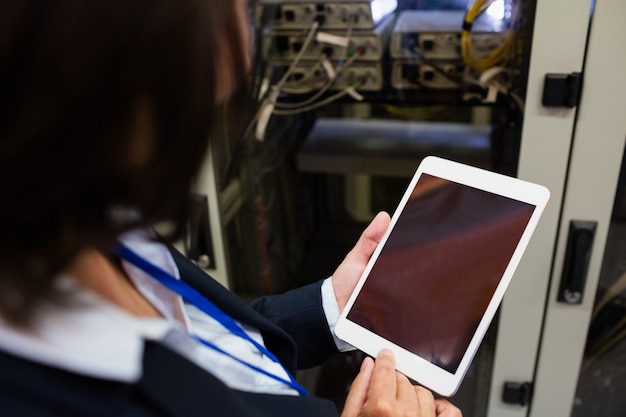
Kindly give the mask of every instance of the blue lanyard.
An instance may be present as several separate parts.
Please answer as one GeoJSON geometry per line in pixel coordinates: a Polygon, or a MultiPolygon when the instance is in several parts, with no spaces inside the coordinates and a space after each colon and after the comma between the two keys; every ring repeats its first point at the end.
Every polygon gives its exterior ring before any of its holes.
{"type": "Polygon", "coordinates": [[[199,309],[217,321],[234,335],[246,340],[256,347],[259,351],[281,366],[289,377],[289,379],[282,378],[232,355],[210,342],[196,336],[192,336],[202,344],[224,355],[253,370],[285,384],[294,389],[301,395],[307,396],[309,394],[282,365],[278,359],[264,346],[260,344],[247,334],[239,324],[196,290],[187,284],[149,262],[124,245],[120,245],[117,252],[120,257],[146,273],[199,309]]]}

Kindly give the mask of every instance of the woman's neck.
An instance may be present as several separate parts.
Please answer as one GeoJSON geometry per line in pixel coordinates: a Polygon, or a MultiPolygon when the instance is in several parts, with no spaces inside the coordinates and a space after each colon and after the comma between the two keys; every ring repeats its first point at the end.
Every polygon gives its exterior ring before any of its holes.
{"type": "Polygon", "coordinates": [[[162,317],[159,312],[136,288],[120,266],[113,262],[100,252],[93,250],[87,250],[80,253],[65,272],[86,288],[92,291],[131,314],[140,317],[162,317]]]}

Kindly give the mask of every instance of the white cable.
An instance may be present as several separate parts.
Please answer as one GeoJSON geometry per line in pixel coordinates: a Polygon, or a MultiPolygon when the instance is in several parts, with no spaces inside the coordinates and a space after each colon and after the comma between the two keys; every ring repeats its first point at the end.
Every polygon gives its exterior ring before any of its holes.
{"type": "Polygon", "coordinates": [[[300,50],[292,62],[290,66],[279,82],[275,85],[280,92],[280,90],[286,82],[293,71],[302,58],[304,54],[308,48],[311,42],[314,38],[315,33],[319,25],[318,21],[314,21],[304,42],[300,50]]]}
{"type": "Polygon", "coordinates": [[[322,65],[323,68],[329,79],[333,80],[337,77],[337,73],[331,62],[327,58],[323,60],[322,65]]]}
{"type": "Polygon", "coordinates": [[[341,67],[338,67],[335,78],[330,80],[327,84],[322,87],[315,95],[307,99],[297,103],[285,103],[277,102],[276,105],[277,108],[288,109],[298,108],[299,107],[308,105],[313,103],[319,98],[327,91],[329,90],[345,69],[351,66],[353,62],[357,59],[359,55],[355,53],[352,57],[345,62],[341,67]]]}
{"type": "Polygon", "coordinates": [[[507,69],[503,67],[497,66],[488,69],[483,72],[480,76],[478,80],[481,86],[486,87],[488,86],[489,82],[493,79],[498,75],[502,73],[507,72],[507,69]]]}
{"type": "Polygon", "coordinates": [[[338,62],[336,70],[334,72],[334,77],[327,69],[326,72],[329,77],[329,82],[325,85],[313,96],[307,99],[297,103],[284,103],[276,102],[276,108],[293,109],[312,104],[331,88],[339,77],[342,72],[351,65],[358,58],[359,54],[355,52],[347,61],[345,60],[349,47],[352,35],[352,29],[354,18],[354,16],[350,16],[348,20],[348,24],[346,38],[346,46],[343,50],[343,55],[340,61],[338,62]]]}
{"type": "Polygon", "coordinates": [[[295,87],[283,87],[282,92],[289,95],[300,95],[312,93],[320,88],[320,84],[312,81],[312,82],[295,87]]]}
{"type": "MultiPolygon", "coordinates": [[[[311,110],[328,104],[348,94],[357,99],[361,98],[357,91],[351,86],[330,97],[317,103],[312,104],[328,90],[335,82],[341,73],[355,61],[359,54],[355,53],[351,58],[344,62],[346,56],[349,48],[349,44],[352,34],[352,19],[349,19],[349,24],[347,30],[347,35],[346,46],[343,50],[343,57],[337,67],[335,77],[330,77],[329,82],[324,86],[312,97],[299,103],[279,103],[277,99],[279,95],[286,88],[284,88],[289,78],[301,60],[313,39],[319,26],[317,20],[313,23],[300,50],[279,82],[273,87],[269,96],[260,106],[252,122],[246,131],[246,135],[249,133],[253,125],[257,123],[256,133],[255,135],[258,140],[263,140],[267,125],[272,114],[281,115],[297,114],[311,110]],[[278,110],[274,107],[281,107],[294,110],[278,110]]],[[[315,73],[315,70],[308,72],[306,75],[315,73]]],[[[323,55],[318,61],[324,62],[323,55]]]]}
{"type": "Polygon", "coordinates": [[[298,114],[312,110],[323,106],[331,103],[335,101],[348,94],[348,89],[353,87],[349,87],[323,100],[311,105],[296,109],[286,110],[275,109],[273,112],[274,115],[284,116],[288,116],[298,114]]]}
{"type": "Polygon", "coordinates": [[[278,90],[274,88],[271,92],[267,100],[265,100],[259,112],[258,120],[256,125],[255,138],[260,141],[264,140],[266,130],[274,110],[275,104],[278,94],[278,90]]]}
{"type": "Polygon", "coordinates": [[[320,43],[328,44],[338,46],[344,48],[348,47],[349,43],[349,38],[344,36],[319,31],[316,36],[316,40],[320,43]]]}
{"type": "Polygon", "coordinates": [[[345,61],[349,47],[350,41],[351,41],[352,33],[353,23],[356,19],[355,15],[351,15],[348,19],[347,35],[346,36],[347,40],[346,41],[346,45],[343,49],[342,58],[340,60],[345,61]]]}
{"type": "Polygon", "coordinates": [[[525,104],[524,100],[517,94],[515,93],[510,93],[510,95],[514,101],[515,101],[519,108],[522,113],[524,112],[525,104]]]}
{"type": "Polygon", "coordinates": [[[302,78],[296,81],[286,82],[282,90],[284,92],[288,92],[285,90],[289,87],[293,88],[298,86],[306,82],[310,78],[322,67],[324,62],[326,59],[326,55],[322,54],[316,63],[312,66],[309,69],[306,73],[304,73],[302,78]]]}
{"type": "Polygon", "coordinates": [[[504,67],[492,67],[482,73],[479,79],[466,75],[464,76],[463,81],[469,84],[475,85],[488,90],[488,95],[486,98],[482,96],[478,96],[474,94],[464,96],[465,100],[475,99],[477,98],[485,103],[490,103],[495,102],[498,93],[510,96],[523,113],[525,106],[525,102],[519,95],[511,91],[504,85],[495,79],[496,75],[509,73],[504,67]],[[493,96],[495,92],[496,97],[493,96]]]}
{"type": "Polygon", "coordinates": [[[266,69],[265,74],[260,86],[258,96],[258,101],[262,101],[265,97],[268,90],[269,90],[272,77],[273,76],[274,68],[272,65],[268,65],[266,69]]]}
{"type": "Polygon", "coordinates": [[[252,122],[246,130],[246,137],[250,132],[253,126],[256,122],[256,129],[255,136],[257,140],[263,140],[267,126],[271,117],[281,89],[301,59],[312,40],[319,25],[319,24],[316,20],[312,25],[306,38],[299,52],[281,79],[272,89],[268,97],[260,106],[252,122]]]}
{"type": "MultiPolygon", "coordinates": [[[[348,51],[352,35],[352,29],[354,17],[353,15],[348,21],[347,33],[345,37],[330,34],[322,32],[317,32],[316,36],[316,40],[321,43],[328,43],[343,47],[343,54],[340,63],[344,62],[348,51]]],[[[310,77],[323,65],[329,62],[325,54],[321,54],[316,62],[305,74],[301,79],[293,82],[285,82],[285,85],[289,85],[290,87],[294,87],[294,84],[299,85],[310,77]]],[[[326,72],[331,80],[332,81],[337,75],[335,70],[329,71],[325,66],[326,72]]],[[[283,88],[281,92],[288,92],[283,88]]],[[[293,67],[292,71],[296,69],[293,67]]],[[[305,44],[303,44],[303,49],[305,44]]]]}
{"type": "Polygon", "coordinates": [[[263,102],[259,106],[257,111],[253,118],[248,125],[244,133],[244,137],[248,137],[248,136],[259,119],[262,112],[267,102],[265,95],[269,89],[270,81],[273,75],[274,67],[270,65],[266,69],[266,73],[263,80],[259,91],[258,100],[263,102]]]}
{"type": "Polygon", "coordinates": [[[346,93],[355,100],[360,102],[364,100],[364,97],[360,94],[358,93],[354,87],[349,87],[346,89],[346,93]]]}
{"type": "Polygon", "coordinates": [[[261,100],[263,96],[264,97],[266,92],[268,91],[270,84],[270,79],[266,77],[264,78],[263,78],[259,91],[259,100],[261,100]]]}

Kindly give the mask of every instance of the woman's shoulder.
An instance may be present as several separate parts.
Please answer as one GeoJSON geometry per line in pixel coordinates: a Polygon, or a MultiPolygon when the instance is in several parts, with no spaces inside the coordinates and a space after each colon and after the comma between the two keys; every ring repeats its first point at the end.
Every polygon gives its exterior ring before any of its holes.
{"type": "Polygon", "coordinates": [[[302,417],[334,417],[338,414],[333,403],[319,398],[251,393],[233,390],[214,377],[160,344],[148,341],[145,351],[145,371],[139,381],[130,384],[80,375],[37,363],[0,351],[0,405],[3,415],[12,416],[64,417],[105,416],[132,417],[173,416],[184,415],[188,417],[212,415],[275,417],[298,415],[302,417]]]}
{"type": "Polygon", "coordinates": [[[73,417],[113,415],[124,416],[151,416],[141,411],[145,405],[120,400],[125,392],[129,391],[129,384],[123,382],[90,377],[82,375],[20,357],[0,350],[0,407],[4,416],[36,416],[40,417],[55,416],[73,417]]]}

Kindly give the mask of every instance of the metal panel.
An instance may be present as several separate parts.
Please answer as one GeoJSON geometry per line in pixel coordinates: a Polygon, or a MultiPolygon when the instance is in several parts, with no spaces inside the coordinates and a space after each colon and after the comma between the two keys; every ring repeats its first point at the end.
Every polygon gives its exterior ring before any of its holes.
{"type": "Polygon", "coordinates": [[[205,163],[200,173],[196,187],[197,192],[207,195],[209,208],[209,217],[212,239],[214,246],[214,257],[215,269],[206,269],[209,274],[227,288],[229,287],[229,274],[225,244],[224,239],[224,230],[222,220],[222,214],[220,206],[219,195],[215,173],[213,159],[213,151],[210,149],[205,163]]]}
{"type": "Polygon", "coordinates": [[[530,416],[570,416],[590,316],[593,306],[623,152],[626,129],[624,98],[626,94],[626,55],[623,50],[623,41],[626,37],[626,27],[623,23],[623,17],[626,13],[626,3],[622,0],[601,0],[596,3],[589,43],[585,68],[582,100],[580,104],[565,198],[545,324],[535,383],[536,390],[530,416]],[[586,288],[581,305],[569,305],[557,302],[557,294],[566,246],[568,221],[579,218],[598,221],[595,242],[589,265],[586,288]]]}
{"type": "Polygon", "coordinates": [[[501,310],[488,412],[491,417],[519,417],[528,415],[528,407],[506,404],[501,400],[504,381],[527,382],[533,379],[555,239],[559,220],[560,205],[563,195],[575,115],[575,110],[546,109],[540,106],[545,73],[563,72],[568,73],[582,70],[591,4],[591,0],[538,0],[533,35],[524,121],[519,164],[518,177],[544,185],[551,190],[551,200],[504,299],[501,310]]]}

